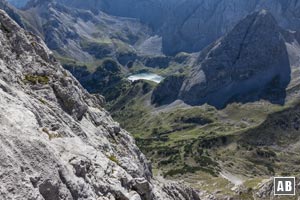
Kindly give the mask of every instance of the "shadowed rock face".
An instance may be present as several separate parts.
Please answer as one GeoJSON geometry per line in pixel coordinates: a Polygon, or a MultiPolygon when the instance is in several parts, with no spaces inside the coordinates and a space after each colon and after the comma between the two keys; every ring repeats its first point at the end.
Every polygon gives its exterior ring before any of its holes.
{"type": "Polygon", "coordinates": [[[118,123],[114,122],[107,112],[102,108],[103,100],[101,96],[89,94],[70,73],[63,69],[41,39],[23,30],[4,12],[0,10],[0,114],[0,175],[0,199],[34,199],[38,200],[87,199],[98,199],[147,200],[154,199],[199,200],[198,192],[176,183],[164,184],[152,179],[151,166],[137,147],[131,135],[119,127],[118,123]]]}
{"type": "Polygon", "coordinates": [[[285,96],[285,89],[290,81],[290,65],[284,39],[276,22],[270,13],[264,10],[250,15],[241,21],[231,32],[203,51],[199,58],[197,66],[195,66],[189,76],[186,77],[176,97],[183,100],[187,103],[193,105],[200,105],[206,103],[210,104],[218,108],[224,107],[227,103],[235,101],[242,102],[254,101],[260,99],[266,99],[276,103],[283,103],[285,96]]]}

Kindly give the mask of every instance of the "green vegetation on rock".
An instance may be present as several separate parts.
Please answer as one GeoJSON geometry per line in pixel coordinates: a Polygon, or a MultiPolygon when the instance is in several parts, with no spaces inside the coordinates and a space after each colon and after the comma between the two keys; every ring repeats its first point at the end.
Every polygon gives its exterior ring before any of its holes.
{"type": "Polygon", "coordinates": [[[28,74],[26,75],[25,76],[24,81],[27,82],[28,82],[32,84],[48,84],[50,80],[48,76],[44,75],[32,75],[28,74]]]}

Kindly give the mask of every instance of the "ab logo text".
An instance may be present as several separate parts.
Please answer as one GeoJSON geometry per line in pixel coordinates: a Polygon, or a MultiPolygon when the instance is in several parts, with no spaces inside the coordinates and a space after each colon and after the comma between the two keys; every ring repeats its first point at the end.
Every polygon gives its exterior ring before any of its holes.
{"type": "Polygon", "coordinates": [[[295,195],[295,177],[274,177],[274,195],[295,195]]]}

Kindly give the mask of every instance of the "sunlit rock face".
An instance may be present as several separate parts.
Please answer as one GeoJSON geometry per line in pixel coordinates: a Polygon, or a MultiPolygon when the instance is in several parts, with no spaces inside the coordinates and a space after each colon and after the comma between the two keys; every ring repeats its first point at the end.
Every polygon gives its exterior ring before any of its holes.
{"type": "Polygon", "coordinates": [[[100,95],[91,95],[81,86],[79,82],[56,61],[53,55],[40,38],[22,29],[4,12],[0,10],[0,120],[0,175],[0,199],[35,199],[39,200],[86,199],[122,199],[127,200],[174,199],[181,200],[200,199],[198,192],[177,183],[164,184],[152,179],[151,166],[136,145],[131,135],[120,127],[103,108],[104,100],[100,95]]]}

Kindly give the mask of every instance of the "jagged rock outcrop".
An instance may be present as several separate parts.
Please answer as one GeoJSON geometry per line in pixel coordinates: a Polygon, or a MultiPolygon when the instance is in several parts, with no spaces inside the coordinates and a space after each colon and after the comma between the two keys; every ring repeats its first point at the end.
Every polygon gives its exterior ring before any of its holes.
{"type": "MultiPolygon", "coordinates": [[[[235,101],[240,102],[254,101],[260,99],[266,99],[275,103],[280,103],[284,101],[285,95],[285,90],[290,80],[290,74],[291,72],[288,55],[284,39],[280,29],[272,15],[263,9],[262,11],[253,13],[242,20],[238,24],[231,32],[210,46],[199,56],[198,63],[192,70],[190,74],[185,78],[176,98],[184,100],[187,103],[193,105],[199,105],[207,103],[219,108],[224,107],[227,103],[235,101]]],[[[169,84],[164,82],[161,84],[169,84]]]]}
{"type": "Polygon", "coordinates": [[[0,55],[0,147],[1,151],[0,160],[0,199],[43,199],[47,200],[66,199],[120,199],[124,200],[157,199],[199,199],[197,192],[191,189],[186,189],[178,184],[172,187],[153,180],[150,165],[144,156],[137,147],[132,137],[116,123],[102,107],[103,101],[101,97],[89,94],[70,73],[64,70],[54,58],[41,39],[25,31],[9,18],[6,13],[0,10],[0,42],[1,46],[0,55]]]}

